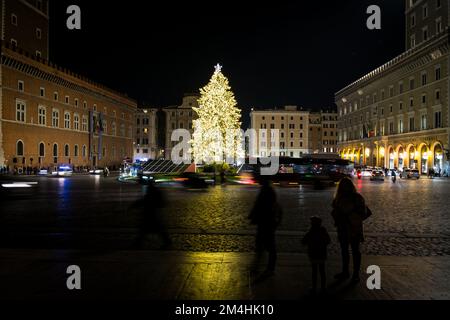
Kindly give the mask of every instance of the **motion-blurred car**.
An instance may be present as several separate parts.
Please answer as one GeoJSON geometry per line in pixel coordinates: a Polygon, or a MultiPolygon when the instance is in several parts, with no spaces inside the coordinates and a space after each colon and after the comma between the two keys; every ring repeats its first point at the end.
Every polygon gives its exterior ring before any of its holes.
{"type": "Polygon", "coordinates": [[[410,179],[419,179],[420,177],[420,173],[418,169],[413,169],[409,171],[407,178],[410,179]]]}
{"type": "Polygon", "coordinates": [[[362,169],[361,171],[360,169],[359,175],[357,172],[358,178],[364,178],[371,177],[372,175],[373,170],[371,169],[362,169]]]}
{"type": "Polygon", "coordinates": [[[104,171],[103,168],[95,168],[97,169],[93,169],[89,170],[89,173],[92,174],[96,175],[103,174],[104,171]]]}
{"type": "Polygon", "coordinates": [[[404,168],[402,172],[401,170],[399,177],[400,175],[400,178],[404,179],[408,178],[409,173],[411,169],[405,168],[404,168]]]}
{"type": "Polygon", "coordinates": [[[52,176],[56,176],[65,177],[72,176],[73,172],[72,168],[69,166],[59,166],[56,171],[52,172],[52,176]]]}
{"type": "Polygon", "coordinates": [[[38,171],[38,175],[41,176],[45,176],[49,174],[48,170],[46,169],[41,169],[38,171]]]}
{"type": "Polygon", "coordinates": [[[380,170],[375,170],[377,171],[373,171],[371,176],[370,179],[372,181],[384,181],[385,177],[385,174],[380,170]]]}
{"type": "Polygon", "coordinates": [[[195,173],[191,173],[185,172],[186,173],[182,173],[179,177],[173,178],[173,181],[177,182],[184,186],[184,187],[191,188],[200,189],[207,188],[208,186],[206,179],[195,173]]]}

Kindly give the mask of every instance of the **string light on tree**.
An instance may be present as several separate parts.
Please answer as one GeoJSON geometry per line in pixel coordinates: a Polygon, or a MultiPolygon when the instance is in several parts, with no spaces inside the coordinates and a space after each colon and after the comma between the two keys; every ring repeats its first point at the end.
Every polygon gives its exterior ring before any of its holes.
{"type": "Polygon", "coordinates": [[[207,85],[200,90],[199,106],[192,109],[198,114],[198,119],[193,121],[193,127],[194,131],[191,143],[194,160],[196,164],[208,164],[216,162],[227,162],[231,159],[237,160],[243,157],[243,151],[241,138],[242,136],[240,129],[241,125],[241,110],[236,107],[237,103],[228,81],[227,77],[223,76],[221,64],[215,65],[215,71],[207,85]]]}

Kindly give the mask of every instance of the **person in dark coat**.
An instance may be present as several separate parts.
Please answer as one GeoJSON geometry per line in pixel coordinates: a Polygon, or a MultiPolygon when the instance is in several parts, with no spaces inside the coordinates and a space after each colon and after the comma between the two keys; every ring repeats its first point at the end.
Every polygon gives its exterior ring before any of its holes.
{"type": "Polygon", "coordinates": [[[161,189],[155,186],[153,181],[146,186],[147,188],[146,192],[143,198],[134,203],[131,208],[135,208],[139,209],[140,215],[140,222],[138,228],[139,229],[137,237],[133,245],[134,248],[143,248],[146,239],[149,234],[158,234],[163,242],[162,249],[165,249],[171,246],[172,242],[166,229],[161,214],[161,210],[165,205],[165,198],[161,189]]]}
{"type": "Polygon", "coordinates": [[[257,228],[255,248],[256,246],[256,256],[253,271],[255,271],[260,261],[264,251],[268,251],[269,257],[267,268],[265,272],[268,275],[274,274],[277,257],[275,235],[276,230],[281,221],[282,212],[276,198],[276,194],[268,178],[262,176],[261,183],[261,189],[254,206],[249,216],[252,225],[253,223],[257,228]]]}
{"type": "Polygon", "coordinates": [[[307,233],[302,240],[302,244],[306,245],[308,248],[308,255],[311,263],[312,271],[312,293],[316,293],[317,287],[318,270],[320,272],[321,284],[321,290],[324,294],[326,290],[326,275],[325,264],[327,257],[327,248],[331,241],[330,237],[326,229],[322,225],[322,218],[315,216],[311,218],[311,227],[307,233]]]}
{"type": "Polygon", "coordinates": [[[366,206],[364,198],[358,193],[352,181],[348,178],[343,178],[339,183],[332,205],[333,209],[332,214],[335,224],[341,249],[342,261],[342,272],[334,277],[339,280],[343,280],[350,277],[349,268],[349,246],[352,250],[353,262],[353,272],[352,281],[356,282],[359,281],[359,276],[361,265],[361,259],[360,244],[364,241],[363,226],[363,221],[368,218],[371,214],[370,210],[366,206]]]}

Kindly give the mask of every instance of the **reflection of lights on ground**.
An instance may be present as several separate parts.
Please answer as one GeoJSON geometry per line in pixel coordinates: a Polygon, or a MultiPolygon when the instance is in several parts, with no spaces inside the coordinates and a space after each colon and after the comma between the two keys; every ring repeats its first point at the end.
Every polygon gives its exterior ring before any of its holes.
{"type": "Polygon", "coordinates": [[[14,183],[12,184],[2,184],[2,187],[7,188],[31,188],[31,185],[23,183],[14,183]]]}
{"type": "Polygon", "coordinates": [[[11,182],[13,183],[6,184],[2,184],[2,187],[7,188],[29,188],[33,185],[37,185],[39,183],[37,182],[11,182]]]}
{"type": "Polygon", "coordinates": [[[359,190],[363,189],[362,188],[362,181],[363,180],[359,179],[358,178],[356,188],[359,190]]]}

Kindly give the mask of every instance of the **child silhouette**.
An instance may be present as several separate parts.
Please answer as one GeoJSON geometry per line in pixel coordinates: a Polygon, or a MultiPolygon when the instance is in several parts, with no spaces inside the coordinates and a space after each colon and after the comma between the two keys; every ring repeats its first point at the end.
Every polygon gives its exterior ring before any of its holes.
{"type": "Polygon", "coordinates": [[[327,257],[327,246],[332,242],[327,231],[322,225],[322,221],[320,217],[314,216],[310,218],[311,226],[309,230],[302,240],[302,244],[306,245],[308,248],[308,255],[311,263],[312,271],[312,293],[315,294],[317,290],[317,277],[318,271],[320,272],[321,282],[321,290],[324,294],[326,290],[326,277],[325,264],[327,257]]]}

